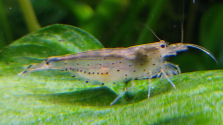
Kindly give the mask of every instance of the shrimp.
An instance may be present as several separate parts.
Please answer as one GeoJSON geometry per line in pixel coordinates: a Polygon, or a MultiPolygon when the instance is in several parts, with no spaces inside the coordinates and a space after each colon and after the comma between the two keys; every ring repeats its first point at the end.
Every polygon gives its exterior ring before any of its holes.
{"type": "MultiPolygon", "coordinates": [[[[214,56],[206,49],[200,46],[194,44],[182,43],[176,43],[168,45],[163,39],[158,42],[150,43],[146,44],[138,45],[125,48],[105,48],[98,50],[92,50],[71,55],[57,56],[49,57],[41,63],[28,66],[26,70],[18,74],[21,76],[37,70],[58,69],[68,71],[72,74],[73,77],[77,77],[85,79],[85,83],[96,82],[100,83],[103,85],[111,83],[115,84],[121,82],[125,82],[126,83],[131,80],[133,83],[135,79],[149,79],[149,83],[148,98],[150,97],[151,87],[151,82],[152,78],[161,76],[167,79],[172,86],[176,88],[174,84],[169,77],[181,73],[180,68],[175,64],[165,61],[165,57],[170,56],[176,56],[177,52],[186,51],[190,47],[198,49],[204,52],[210,56],[215,62],[217,62],[214,56]]],[[[110,105],[115,104],[124,94],[123,91],[110,105]]]]}

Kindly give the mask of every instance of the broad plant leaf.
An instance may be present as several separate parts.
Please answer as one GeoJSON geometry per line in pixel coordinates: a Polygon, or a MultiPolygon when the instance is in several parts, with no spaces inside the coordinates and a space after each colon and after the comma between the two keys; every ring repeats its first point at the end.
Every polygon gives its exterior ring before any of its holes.
{"type": "Polygon", "coordinates": [[[16,41],[4,49],[0,54],[0,96],[1,100],[0,105],[0,123],[3,124],[169,124],[179,123],[192,124],[207,124],[214,123],[218,124],[222,123],[223,110],[223,101],[222,80],[223,70],[207,71],[202,71],[182,74],[174,77],[172,79],[176,86],[176,90],[169,84],[167,80],[153,79],[151,98],[147,100],[148,80],[135,80],[135,86],[130,88],[128,93],[114,106],[109,106],[110,102],[118,95],[114,91],[123,87],[123,84],[103,86],[104,87],[82,84],[82,82],[71,78],[69,73],[51,70],[34,72],[22,77],[16,75],[31,63],[38,63],[50,56],[56,56],[74,53],[91,49],[98,49],[103,47],[94,37],[80,29],[75,27],[64,25],[52,25],[30,34],[16,41]]]}

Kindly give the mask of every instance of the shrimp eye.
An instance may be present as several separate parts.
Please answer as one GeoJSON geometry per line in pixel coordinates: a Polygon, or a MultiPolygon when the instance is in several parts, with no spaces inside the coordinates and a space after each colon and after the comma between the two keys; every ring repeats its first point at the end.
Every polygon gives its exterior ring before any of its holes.
{"type": "Polygon", "coordinates": [[[165,48],[165,44],[161,44],[160,46],[161,48],[165,48]]]}

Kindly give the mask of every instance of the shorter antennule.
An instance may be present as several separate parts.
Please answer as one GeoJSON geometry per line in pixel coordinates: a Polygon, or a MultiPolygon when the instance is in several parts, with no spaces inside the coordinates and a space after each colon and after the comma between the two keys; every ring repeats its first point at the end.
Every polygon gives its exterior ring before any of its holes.
{"type": "Polygon", "coordinates": [[[188,43],[184,44],[188,47],[190,47],[198,49],[206,53],[207,54],[218,64],[218,63],[214,56],[213,57],[213,53],[212,55],[208,50],[203,47],[193,44],[186,44],[188,43]]]}
{"type": "Polygon", "coordinates": [[[140,24],[142,25],[149,29],[158,40],[161,40],[150,27],[142,23],[140,24]]]}

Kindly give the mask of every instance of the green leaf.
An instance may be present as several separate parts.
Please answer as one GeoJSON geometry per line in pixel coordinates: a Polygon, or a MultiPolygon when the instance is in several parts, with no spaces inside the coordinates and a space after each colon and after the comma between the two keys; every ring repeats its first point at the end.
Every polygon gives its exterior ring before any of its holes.
{"type": "MultiPolygon", "coordinates": [[[[78,52],[85,51],[91,49],[98,49],[103,47],[99,41],[91,35],[82,30],[78,28],[67,25],[66,25],[56,24],[58,25],[53,25],[42,29],[36,32],[30,34],[14,42],[3,50],[0,55],[0,64],[1,62],[0,68],[3,69],[13,68],[14,73],[18,72],[19,70],[21,71],[20,67],[24,66],[25,65],[29,65],[32,63],[38,63],[50,56],[56,56],[68,54],[74,54],[78,52]]],[[[1,75],[3,72],[0,73],[1,75]]]]}
{"type": "Polygon", "coordinates": [[[209,124],[213,123],[218,124],[222,123],[223,110],[223,94],[222,90],[223,86],[222,82],[223,70],[209,71],[202,71],[182,74],[174,77],[172,79],[176,86],[176,90],[169,84],[167,80],[153,79],[151,98],[147,100],[148,80],[135,80],[135,86],[131,87],[125,97],[119,101],[113,106],[109,106],[110,102],[118,95],[112,89],[122,88],[123,84],[103,86],[104,87],[83,84],[79,81],[70,78],[69,73],[63,72],[57,72],[53,70],[46,71],[34,72],[23,77],[18,77],[17,74],[22,71],[22,66],[40,62],[49,56],[54,56],[80,52],[91,49],[98,49],[103,46],[93,37],[82,30],[75,27],[64,25],[53,25],[28,35],[18,40],[3,50],[0,54],[0,96],[1,100],[0,105],[0,123],[3,124],[169,124],[209,124]]]}

